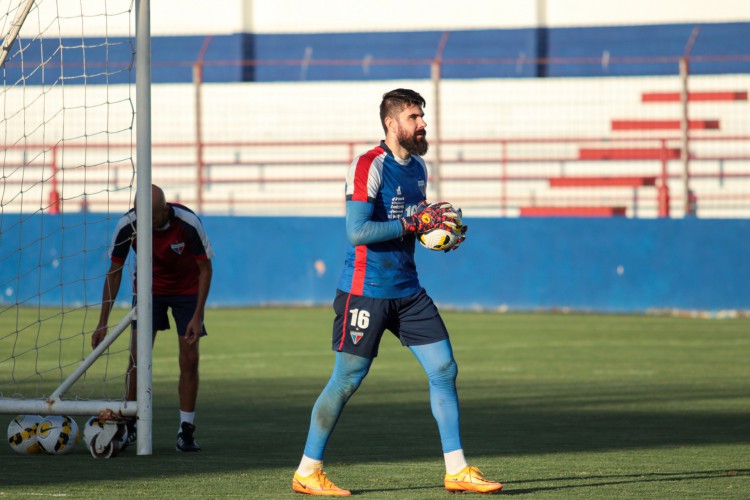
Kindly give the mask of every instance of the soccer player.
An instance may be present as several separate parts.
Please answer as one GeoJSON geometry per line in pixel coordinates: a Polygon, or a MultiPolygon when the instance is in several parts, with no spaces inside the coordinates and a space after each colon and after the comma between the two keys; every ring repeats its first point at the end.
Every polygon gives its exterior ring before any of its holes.
{"type": "MultiPolygon", "coordinates": [[[[203,322],[204,310],[212,278],[212,258],[214,253],[200,220],[194,212],[179,204],[167,203],[162,188],[152,185],[152,238],[153,342],[158,331],[171,329],[167,313],[171,309],[178,335],[180,376],[178,387],[180,406],[180,425],[178,431],[176,449],[182,452],[196,452],[201,450],[194,437],[195,429],[194,421],[199,379],[199,338],[207,334],[203,322]]],[[[109,316],[120,287],[123,267],[131,247],[136,251],[137,215],[135,207],[120,218],[115,229],[110,253],[111,264],[105,280],[99,323],[92,337],[92,347],[96,348],[106,335],[109,316]]],[[[137,350],[137,322],[133,321],[132,326],[127,385],[128,400],[136,400],[136,368],[134,364],[137,350]]],[[[135,425],[130,423],[128,442],[135,442],[135,425]]]]}
{"type": "MultiPolygon", "coordinates": [[[[429,379],[431,408],[438,425],[446,468],[444,487],[451,492],[469,491],[485,493],[501,490],[502,484],[485,479],[478,469],[468,465],[464,456],[459,430],[459,408],[456,387],[457,368],[447,330],[434,303],[419,283],[414,258],[415,234],[455,221],[458,215],[448,203],[427,204],[425,200],[428,174],[422,155],[428,150],[423,109],[425,101],[417,92],[407,89],[397,89],[384,94],[380,107],[380,119],[386,138],[379,145],[352,161],[346,180],[346,230],[350,245],[333,306],[335,313],[332,342],[335,358],[333,373],[314,405],[304,453],[292,481],[292,491],[314,495],[349,496],[350,492],[335,485],[323,472],[323,457],[326,446],[345,404],[361,384],[377,354],[382,335],[387,328],[412,352],[424,369],[429,379]]],[[[450,250],[455,250],[464,239],[466,229],[464,225],[463,233],[450,250]]]]}

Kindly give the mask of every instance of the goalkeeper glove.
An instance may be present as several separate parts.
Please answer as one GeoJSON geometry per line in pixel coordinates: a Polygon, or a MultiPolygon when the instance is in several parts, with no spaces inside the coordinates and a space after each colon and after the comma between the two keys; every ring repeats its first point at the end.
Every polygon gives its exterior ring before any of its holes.
{"type": "Polygon", "coordinates": [[[466,234],[468,230],[468,226],[464,225],[462,225],[459,229],[460,233],[459,237],[453,245],[445,249],[444,252],[448,253],[447,252],[456,250],[459,246],[466,238],[466,234]]]}
{"type": "Polygon", "coordinates": [[[462,224],[462,210],[459,208],[455,210],[455,217],[450,221],[444,222],[454,234],[458,236],[458,239],[450,246],[444,249],[444,252],[448,252],[457,249],[461,243],[465,240],[468,226],[462,224]]]}
{"type": "Polygon", "coordinates": [[[410,216],[401,219],[403,230],[403,234],[412,233],[422,233],[432,229],[440,228],[446,221],[451,221],[458,216],[450,203],[444,202],[439,202],[428,205],[424,201],[419,204],[417,212],[410,216]]]}

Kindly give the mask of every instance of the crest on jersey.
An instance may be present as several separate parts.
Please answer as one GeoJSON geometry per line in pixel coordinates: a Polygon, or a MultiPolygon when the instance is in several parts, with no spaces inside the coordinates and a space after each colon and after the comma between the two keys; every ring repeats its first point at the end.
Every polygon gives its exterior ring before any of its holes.
{"type": "Polygon", "coordinates": [[[178,243],[174,243],[170,245],[171,249],[176,253],[181,256],[183,252],[185,247],[185,243],[184,242],[180,242],[178,243]]]}
{"type": "Polygon", "coordinates": [[[350,331],[350,336],[354,344],[357,345],[360,340],[361,340],[363,336],[363,332],[355,331],[350,331]]]}
{"type": "Polygon", "coordinates": [[[418,186],[423,195],[427,194],[426,193],[426,184],[425,180],[418,180],[418,186]]]}

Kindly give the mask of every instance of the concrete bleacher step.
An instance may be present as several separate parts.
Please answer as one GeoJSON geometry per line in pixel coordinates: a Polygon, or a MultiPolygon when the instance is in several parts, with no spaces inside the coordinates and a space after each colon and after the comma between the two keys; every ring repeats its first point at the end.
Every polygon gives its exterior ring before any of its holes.
{"type": "MultiPolygon", "coordinates": [[[[688,101],[693,101],[697,102],[704,101],[748,101],[748,91],[701,91],[699,92],[688,92],[688,101]]],[[[641,96],[642,102],[646,103],[663,102],[681,102],[681,92],[644,92],[641,96]]]]}
{"type": "Polygon", "coordinates": [[[676,159],[680,158],[680,148],[581,148],[579,151],[579,160],[646,160],[651,159],[655,160],[666,159],[676,159]]]}
{"type": "MultiPolygon", "coordinates": [[[[635,119],[613,119],[611,123],[611,127],[613,131],[633,130],[681,130],[681,120],[657,119],[649,120],[635,119]]],[[[688,120],[688,128],[691,130],[719,130],[719,120],[710,119],[712,120],[701,119],[699,120],[688,120]]]]}
{"type": "Polygon", "coordinates": [[[602,206],[531,206],[520,208],[520,217],[606,217],[625,216],[626,212],[626,207],[622,206],[616,206],[612,207],[608,206],[600,207],[602,206]]]}
{"type": "Polygon", "coordinates": [[[655,186],[657,177],[655,176],[623,176],[611,177],[602,176],[596,177],[588,176],[586,177],[564,177],[550,178],[549,183],[550,187],[632,187],[655,186]]]}

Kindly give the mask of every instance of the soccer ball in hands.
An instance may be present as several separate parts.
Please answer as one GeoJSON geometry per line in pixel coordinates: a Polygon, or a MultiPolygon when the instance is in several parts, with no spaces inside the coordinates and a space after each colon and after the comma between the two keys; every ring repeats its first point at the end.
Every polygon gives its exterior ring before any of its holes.
{"type": "Polygon", "coordinates": [[[78,436],[78,426],[75,420],[68,416],[61,416],[55,415],[44,418],[39,425],[37,429],[37,437],[43,451],[49,454],[56,455],[62,455],[71,452],[75,447],[78,436]]]}
{"type": "Polygon", "coordinates": [[[90,418],[85,424],[83,434],[84,440],[91,454],[95,458],[109,458],[115,456],[127,446],[127,426],[123,423],[118,423],[114,421],[103,419],[95,416],[90,418]]]}
{"type": "Polygon", "coordinates": [[[444,227],[432,229],[422,233],[417,234],[417,239],[422,246],[430,250],[439,251],[446,251],[453,247],[462,235],[462,213],[461,209],[455,209],[455,217],[447,220],[442,223],[444,227]]]}
{"type": "Polygon", "coordinates": [[[42,421],[42,417],[37,415],[19,415],[12,420],[8,427],[8,443],[13,450],[21,454],[36,454],[41,452],[41,447],[38,441],[37,434],[37,428],[42,421]]]}
{"type": "Polygon", "coordinates": [[[452,247],[459,238],[459,234],[457,234],[453,231],[446,230],[446,229],[437,228],[426,232],[418,234],[418,240],[421,245],[430,250],[440,251],[441,250],[446,250],[452,247]]]}

